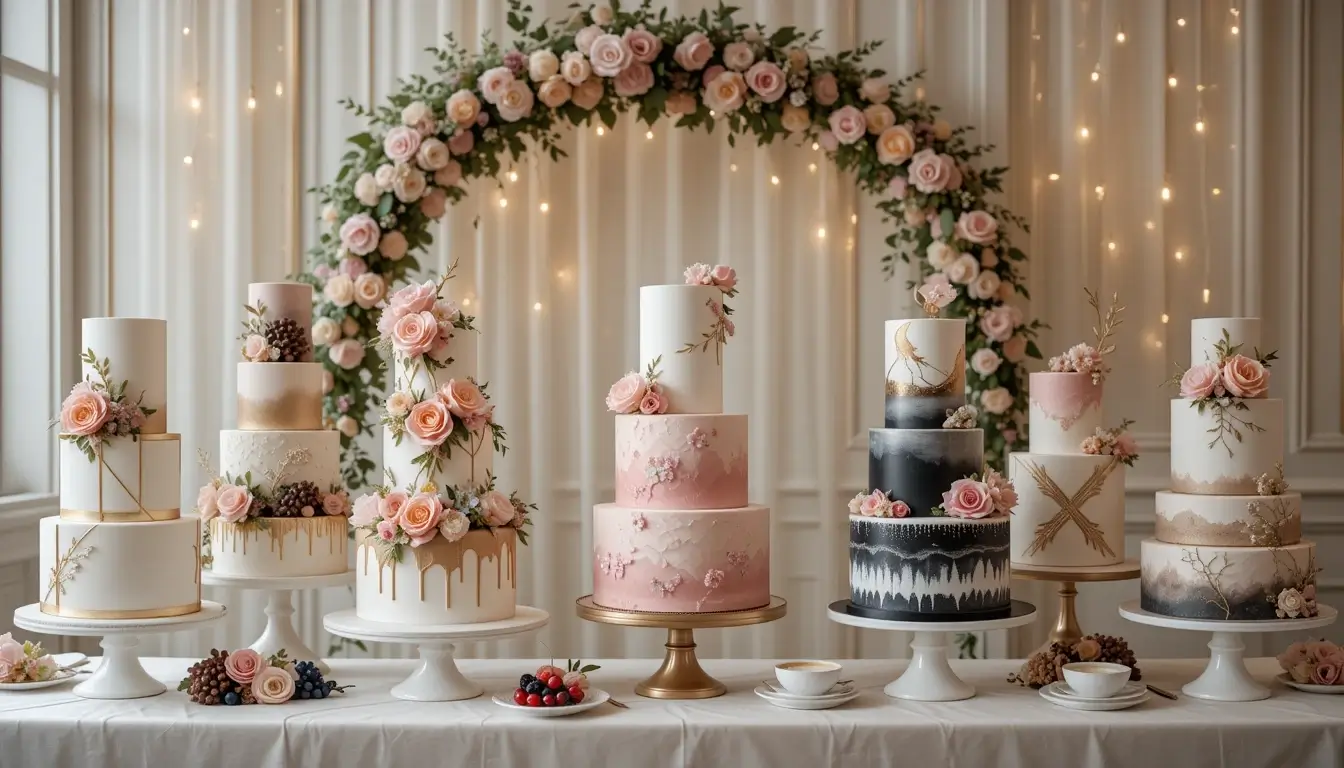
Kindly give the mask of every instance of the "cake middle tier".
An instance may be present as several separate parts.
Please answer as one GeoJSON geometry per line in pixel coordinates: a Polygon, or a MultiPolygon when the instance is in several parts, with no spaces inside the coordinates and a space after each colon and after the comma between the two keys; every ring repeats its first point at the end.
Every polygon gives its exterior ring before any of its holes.
{"type": "Polygon", "coordinates": [[[719,612],[755,608],[769,604],[770,510],[760,504],[721,510],[676,510],[635,508],[613,504],[597,504],[593,510],[593,599],[597,604],[616,609],[661,612],[719,612]]]}
{"type": "Polygon", "coordinates": [[[1228,406],[1206,405],[1202,413],[1193,400],[1172,399],[1170,433],[1172,437],[1170,470],[1171,490],[1183,493],[1210,495],[1252,495],[1256,493],[1256,476],[1272,471],[1283,458],[1283,401],[1279,399],[1233,399],[1228,406]]]}
{"type": "Polygon", "coordinates": [[[177,519],[180,515],[181,491],[181,435],[174,433],[140,434],[135,440],[128,436],[107,440],[95,448],[93,461],[71,440],[59,439],[60,475],[60,516],[66,520],[135,522],[177,519]]]}
{"type": "Polygon", "coordinates": [[[1008,473],[1019,500],[1011,515],[1012,561],[1035,566],[1072,567],[1112,565],[1125,562],[1124,511],[1125,465],[1109,455],[1059,455],[1023,452],[1010,454],[1008,473]]]}
{"type": "Polygon", "coordinates": [[[343,573],[347,570],[348,517],[319,514],[313,517],[290,517],[265,519],[263,527],[253,520],[246,526],[227,522],[218,516],[206,522],[210,535],[211,573],[230,576],[291,578],[343,573]]]}
{"type": "Polygon", "coordinates": [[[484,483],[493,466],[494,447],[488,428],[479,433],[470,433],[467,444],[451,446],[450,455],[435,467],[419,458],[432,449],[417,443],[410,433],[403,433],[399,443],[390,430],[385,429],[383,439],[383,466],[392,486],[403,490],[409,487],[421,488],[427,483],[432,483],[441,490],[456,486],[478,486],[484,483]]]}
{"type": "Polygon", "coordinates": [[[321,363],[309,362],[288,363],[278,362],[239,362],[237,366],[237,414],[238,428],[244,430],[322,430],[323,367],[321,363]]]}
{"type": "Polygon", "coordinates": [[[666,415],[619,415],[615,417],[616,455],[615,503],[624,506],[654,509],[720,509],[745,507],[748,502],[748,435],[746,415],[707,414],[703,415],[670,414],[666,415]]]}
{"type": "Polygon", "coordinates": [[[966,403],[965,349],[965,319],[918,318],[885,321],[885,426],[889,428],[918,429],[935,429],[941,427],[950,411],[966,403]]]}
{"type": "Polygon", "coordinates": [[[254,483],[264,483],[268,472],[276,472],[292,450],[307,452],[307,461],[291,462],[283,482],[287,484],[303,481],[312,482],[323,492],[329,491],[331,486],[341,482],[340,461],[340,433],[333,431],[318,430],[306,431],[266,431],[220,430],[220,475],[238,479],[250,472],[254,483]]]}
{"type": "Polygon", "coordinates": [[[1295,544],[1301,539],[1301,495],[1295,492],[1266,496],[1201,495],[1159,491],[1156,496],[1155,536],[1159,541],[1178,544],[1252,547],[1269,545],[1274,539],[1280,544],[1295,544]]]}
{"type": "Polygon", "coordinates": [[[949,490],[953,482],[983,470],[983,430],[977,429],[904,429],[870,428],[869,490],[883,490],[890,499],[904,501],[910,508],[912,516],[927,516],[932,508],[943,503],[942,494],[949,490]]]}
{"type": "Polygon", "coordinates": [[[1302,591],[1311,586],[1314,592],[1316,564],[1314,543],[1306,540],[1276,548],[1208,546],[1173,544],[1149,539],[1141,542],[1141,607],[1146,611],[1179,618],[1223,620],[1273,620],[1281,617],[1276,614],[1280,594],[1287,589],[1302,591]]]}

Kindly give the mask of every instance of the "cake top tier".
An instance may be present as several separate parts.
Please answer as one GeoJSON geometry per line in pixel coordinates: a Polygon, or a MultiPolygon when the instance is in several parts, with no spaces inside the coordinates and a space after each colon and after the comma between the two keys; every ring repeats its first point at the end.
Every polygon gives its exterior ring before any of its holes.
{"type": "Polygon", "coordinates": [[[249,283],[244,334],[240,336],[243,358],[250,362],[313,362],[312,327],[313,288],[310,284],[295,282],[249,283]]]}
{"type": "Polygon", "coordinates": [[[158,434],[167,432],[166,383],[166,320],[151,318],[86,318],[82,320],[83,358],[83,379],[94,381],[101,379],[99,368],[106,365],[107,379],[115,385],[125,381],[124,396],[129,403],[137,403],[152,414],[144,417],[139,431],[143,434],[158,434]]]}
{"type": "Polygon", "coordinates": [[[1192,365],[1218,362],[1220,358],[1218,346],[1226,336],[1230,346],[1240,346],[1242,355],[1251,356],[1260,344],[1260,318],[1196,318],[1191,321],[1191,339],[1190,352],[1192,365]]]}
{"type": "Polygon", "coordinates": [[[886,395],[900,397],[944,397],[955,401],[955,405],[965,404],[965,319],[918,318],[889,320],[885,324],[886,395]]]}
{"type": "Polygon", "coordinates": [[[398,390],[434,392],[453,380],[475,380],[478,376],[477,345],[478,339],[473,317],[465,314],[456,302],[447,297],[447,287],[455,272],[451,268],[440,280],[409,285],[391,294],[379,319],[377,347],[392,361],[394,387],[398,390]]]}

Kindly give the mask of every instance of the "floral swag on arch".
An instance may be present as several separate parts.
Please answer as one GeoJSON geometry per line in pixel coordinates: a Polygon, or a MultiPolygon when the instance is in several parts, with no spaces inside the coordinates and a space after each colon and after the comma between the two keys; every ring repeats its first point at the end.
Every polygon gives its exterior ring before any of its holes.
{"type": "Polygon", "coordinates": [[[1025,358],[1041,356],[1033,340],[1040,326],[1007,302],[1014,292],[1028,295],[1019,282],[1018,265],[1027,257],[1009,243],[1008,228],[1027,229],[1024,221],[987,197],[1000,191],[1005,167],[975,168],[974,160],[993,147],[967,143],[965,127],[954,128],[937,118],[937,108],[902,94],[915,77],[888,84],[884,72],[862,65],[877,43],[826,56],[814,48],[820,34],[736,23],[732,6],[676,18],[651,9],[649,0],[627,12],[616,2],[575,11],[566,21],[531,21],[532,8],[511,0],[508,22],[518,39],[508,51],[491,42],[473,56],[448,34],[432,79],[417,75],[402,81],[384,105],[366,109],[348,99],[342,103],[370,124],[368,130],[352,137],[334,182],[318,189],[325,226],[310,255],[310,279],[320,291],[312,339],[327,370],[324,415],[342,434],[347,487],[368,487],[376,465],[355,440],[381,422],[373,412],[386,381],[379,357],[365,355],[390,288],[421,268],[414,256],[432,243],[431,224],[467,195],[466,181],[499,176],[506,154],[513,162],[534,146],[558,161],[562,127],[616,122],[618,114],[632,110],[650,126],[666,115],[681,128],[727,131],[730,144],[750,134],[761,146],[783,138],[824,152],[841,171],[852,172],[860,189],[879,198],[876,206],[893,228],[882,267],[889,278],[897,260],[917,263],[923,285],[955,283],[960,290],[947,315],[967,317],[970,398],[986,431],[986,455],[997,466],[1008,447],[1025,439],[1025,358]]]}

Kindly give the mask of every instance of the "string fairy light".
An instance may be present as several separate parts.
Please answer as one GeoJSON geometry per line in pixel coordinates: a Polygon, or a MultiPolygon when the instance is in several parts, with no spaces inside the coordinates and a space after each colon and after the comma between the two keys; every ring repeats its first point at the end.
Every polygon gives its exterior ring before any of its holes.
{"type": "Polygon", "coordinates": [[[731,163],[729,167],[730,172],[735,172],[739,169],[736,163],[731,163]]]}
{"type": "Polygon", "coordinates": [[[1164,185],[1161,189],[1160,194],[1161,200],[1164,202],[1170,202],[1172,198],[1172,192],[1169,186],[1164,185]]]}
{"type": "Polygon", "coordinates": [[[516,171],[510,170],[508,173],[508,180],[513,183],[516,183],[518,180],[518,175],[516,171]]]}
{"type": "Polygon", "coordinates": [[[501,197],[499,200],[498,204],[501,209],[507,208],[508,202],[507,198],[501,197]]]}
{"type": "Polygon", "coordinates": [[[652,130],[650,130],[646,132],[645,136],[647,140],[651,140],[654,138],[654,134],[652,130]]]}
{"type": "Polygon", "coordinates": [[[818,168],[817,163],[810,163],[808,167],[809,172],[813,173],[817,172],[818,168]]]}
{"type": "Polygon", "coordinates": [[[602,126],[598,126],[596,129],[596,136],[601,137],[605,135],[605,128],[602,126]]]}
{"type": "Polygon", "coordinates": [[[1049,181],[1053,182],[1059,180],[1060,176],[1058,173],[1050,173],[1047,177],[1049,181]]]}
{"type": "Polygon", "coordinates": [[[250,85],[246,104],[249,111],[255,110],[257,106],[254,89],[250,85]]]}
{"type": "Polygon", "coordinates": [[[1169,320],[1169,315],[1166,313],[1161,313],[1161,322],[1164,324],[1168,324],[1169,320]]]}
{"type": "Polygon", "coordinates": [[[776,175],[772,175],[770,179],[771,184],[777,186],[781,183],[780,178],[776,175]]]}
{"type": "Polygon", "coordinates": [[[1167,83],[1169,88],[1176,88],[1178,84],[1178,78],[1174,75],[1172,75],[1167,78],[1167,83]]]}
{"type": "Polygon", "coordinates": [[[546,213],[549,211],[550,207],[548,202],[540,202],[539,209],[541,213],[546,213]]]}
{"type": "Polygon", "coordinates": [[[826,231],[824,227],[819,227],[817,230],[817,237],[820,239],[824,239],[826,236],[826,231]]]}

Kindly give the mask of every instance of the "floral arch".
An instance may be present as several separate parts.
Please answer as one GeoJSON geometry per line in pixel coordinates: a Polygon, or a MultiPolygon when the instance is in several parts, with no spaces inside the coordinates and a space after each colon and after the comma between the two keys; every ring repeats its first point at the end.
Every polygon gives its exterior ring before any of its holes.
{"type": "Polygon", "coordinates": [[[915,76],[888,83],[885,73],[862,64],[878,43],[826,56],[814,48],[819,34],[736,23],[732,6],[676,18],[651,9],[651,0],[628,12],[617,1],[576,11],[566,20],[531,21],[532,7],[510,0],[508,22],[518,39],[508,51],[490,42],[479,55],[469,54],[450,34],[436,54],[435,77],[412,76],[381,105],[367,109],[347,99],[343,104],[368,123],[368,130],[351,137],[335,181],[317,190],[325,228],[309,254],[311,270],[305,277],[319,290],[313,341],[328,373],[325,418],[342,433],[346,485],[367,488],[376,466],[355,440],[378,424],[373,401],[385,384],[380,360],[367,354],[385,294],[419,268],[415,255],[432,243],[430,224],[467,195],[463,182],[500,174],[504,157],[516,160],[533,146],[558,161],[562,128],[601,122],[611,128],[621,113],[632,111],[649,126],[666,115],[680,128],[727,131],[730,144],[747,135],[761,144],[782,140],[814,144],[871,195],[893,231],[885,240],[884,273],[893,276],[896,260],[917,262],[923,282],[951,283],[960,290],[946,314],[968,318],[969,395],[986,433],[986,456],[997,462],[1024,431],[1026,357],[1041,357],[1033,340],[1040,325],[1006,302],[1016,292],[1026,296],[1017,267],[1027,257],[1009,242],[1009,228],[1027,229],[1024,221],[987,197],[1000,191],[1005,168],[976,168],[974,160],[993,147],[968,143],[965,127],[954,128],[937,118],[937,108],[905,94],[915,76]]]}

